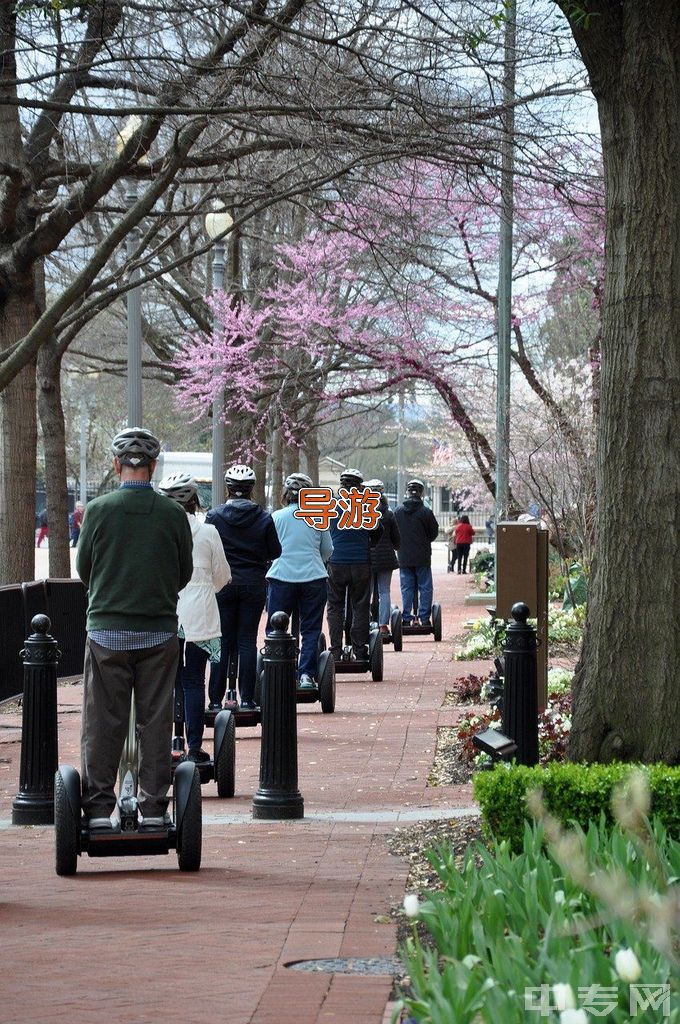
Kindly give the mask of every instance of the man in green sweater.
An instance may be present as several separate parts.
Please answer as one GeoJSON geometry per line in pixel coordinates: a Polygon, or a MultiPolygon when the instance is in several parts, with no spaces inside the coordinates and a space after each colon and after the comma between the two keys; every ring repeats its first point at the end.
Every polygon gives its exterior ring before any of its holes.
{"type": "Polygon", "coordinates": [[[120,489],[89,502],[80,535],[76,568],[88,591],[88,604],[81,744],[84,813],[92,830],[113,830],[111,815],[115,807],[114,784],[128,728],[131,698],[134,693],[140,749],[139,800],[143,830],[155,830],[167,827],[168,790],[171,782],[171,748],[173,691],[178,658],[176,606],[179,592],[192,576],[192,537],[186,514],[177,503],[153,490],[150,482],[160,450],[159,441],[144,428],[130,428],[119,433],[112,442],[113,465],[120,478],[120,489]]]}

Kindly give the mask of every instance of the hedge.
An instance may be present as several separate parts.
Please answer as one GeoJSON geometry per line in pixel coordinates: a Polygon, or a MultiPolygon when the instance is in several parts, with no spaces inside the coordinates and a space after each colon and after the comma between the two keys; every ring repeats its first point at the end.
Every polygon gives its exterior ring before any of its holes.
{"type": "Polygon", "coordinates": [[[581,764],[556,762],[545,766],[528,767],[519,765],[498,765],[491,771],[477,773],[474,778],[474,794],[480,806],[486,831],[497,840],[508,839],[516,852],[522,850],[525,822],[532,819],[525,800],[527,792],[541,787],[546,809],[565,824],[575,821],[586,831],[590,821],[598,821],[602,813],[610,824],[613,820],[611,802],[612,790],[625,779],[633,767],[641,768],[647,774],[651,799],[650,815],[659,818],[672,838],[680,839],[680,768],[659,764],[641,767],[623,763],[601,764],[581,764]]]}

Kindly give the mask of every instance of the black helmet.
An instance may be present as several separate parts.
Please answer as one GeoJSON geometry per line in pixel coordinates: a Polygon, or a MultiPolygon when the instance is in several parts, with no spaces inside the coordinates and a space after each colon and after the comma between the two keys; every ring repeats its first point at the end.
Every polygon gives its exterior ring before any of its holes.
{"type": "Polygon", "coordinates": [[[241,464],[235,464],[228,468],[225,473],[225,483],[229,492],[239,496],[249,495],[251,493],[256,481],[256,475],[254,471],[251,467],[241,464]]]}
{"type": "Polygon", "coordinates": [[[136,469],[148,465],[157,459],[160,452],[160,441],[149,431],[140,427],[130,427],[118,433],[111,442],[111,450],[113,455],[117,457],[123,465],[131,466],[136,469]]]}
{"type": "Polygon", "coordinates": [[[409,497],[422,498],[425,490],[425,485],[420,479],[413,479],[406,484],[406,492],[409,497]]]}
{"type": "Polygon", "coordinates": [[[340,485],[347,488],[358,487],[363,483],[363,475],[357,469],[349,468],[341,470],[340,477],[340,485]]]}

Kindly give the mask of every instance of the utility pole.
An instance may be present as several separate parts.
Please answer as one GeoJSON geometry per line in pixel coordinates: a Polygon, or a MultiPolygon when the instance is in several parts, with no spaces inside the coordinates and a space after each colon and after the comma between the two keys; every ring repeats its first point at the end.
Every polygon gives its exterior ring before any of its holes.
{"type": "Polygon", "coordinates": [[[495,506],[496,524],[507,518],[509,501],[509,465],[511,334],[513,240],[514,200],[513,188],[514,168],[514,119],[516,32],[516,0],[508,0],[506,7],[504,54],[503,100],[504,104],[502,140],[500,251],[497,308],[498,340],[496,432],[496,485],[495,506]]]}
{"type": "Polygon", "coordinates": [[[397,485],[396,506],[403,500],[404,492],[404,462],[403,445],[404,423],[404,392],[402,383],[399,393],[398,416],[398,436],[397,459],[398,463],[397,472],[397,485]]]}
{"type": "MultiPolygon", "coordinates": [[[[141,311],[141,289],[138,285],[127,292],[127,373],[128,395],[128,427],[142,426],[142,334],[141,311]]],[[[135,228],[127,236],[127,259],[131,260],[138,246],[139,233],[135,228]]],[[[131,209],[137,201],[137,191],[134,182],[130,182],[126,194],[127,208],[131,209]]],[[[131,283],[140,277],[139,268],[134,268],[128,276],[131,283]]]]}

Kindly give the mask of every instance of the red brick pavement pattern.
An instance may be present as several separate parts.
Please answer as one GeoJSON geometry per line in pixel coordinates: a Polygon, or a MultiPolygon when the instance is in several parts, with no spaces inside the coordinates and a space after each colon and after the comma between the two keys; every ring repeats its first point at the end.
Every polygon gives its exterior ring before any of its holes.
{"type": "MultiPolygon", "coordinates": [[[[237,795],[232,801],[219,800],[213,784],[203,787],[203,815],[241,813],[242,823],[204,825],[203,867],[197,875],[178,873],[175,858],[80,860],[77,876],[60,880],[53,872],[53,837],[51,828],[1,828],[2,1022],[69,1022],[77,1024],[114,1020],[122,1024],[174,1019],[197,1024],[320,1024],[326,1022],[377,1024],[389,1019],[390,978],[293,971],[284,966],[294,960],[341,956],[392,956],[395,951],[395,925],[382,922],[391,905],[402,902],[408,864],[388,854],[385,837],[395,826],[391,822],[342,820],[348,813],[466,806],[472,802],[469,786],[427,788],[427,778],[434,754],[437,726],[455,721],[458,710],[440,707],[447,682],[476,666],[451,663],[452,640],[464,620],[486,612],[462,606],[471,577],[436,575],[436,592],[444,611],[444,642],[435,645],[431,638],[406,638],[401,655],[386,648],[384,683],[346,675],[338,678],[336,714],[323,716],[317,704],[299,708],[299,780],[307,817],[301,822],[251,822],[248,817],[259,771],[259,728],[237,732],[237,795]],[[334,811],[337,818],[313,816],[334,811]]],[[[0,820],[6,825],[18,786],[20,717],[0,713],[0,820]]],[[[59,687],[60,761],[78,764],[80,685],[59,687]]]]}

